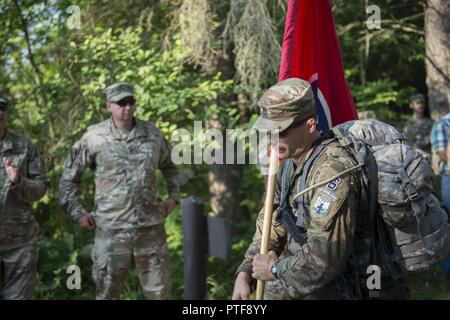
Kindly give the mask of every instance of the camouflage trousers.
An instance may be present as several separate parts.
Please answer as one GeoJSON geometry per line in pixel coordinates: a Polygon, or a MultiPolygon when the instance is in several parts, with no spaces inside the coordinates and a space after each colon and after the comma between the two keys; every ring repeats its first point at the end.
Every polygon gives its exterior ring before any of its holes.
{"type": "MultiPolygon", "coordinates": [[[[410,296],[408,290],[402,281],[394,281],[382,278],[383,290],[371,292],[364,288],[365,279],[361,279],[362,295],[362,299],[367,300],[371,299],[382,300],[409,300],[410,296]]],[[[280,280],[265,282],[264,300],[292,300],[292,299],[287,288],[282,285],[280,280]]],[[[342,300],[343,298],[341,294],[336,289],[329,285],[320,290],[302,298],[302,300],[342,300]]]]}
{"type": "Polygon", "coordinates": [[[93,266],[93,278],[96,285],[96,298],[100,300],[103,299],[119,299],[123,287],[130,269],[131,263],[131,258],[134,257],[135,264],[138,272],[141,288],[146,299],[170,299],[170,269],[169,254],[166,241],[166,235],[164,230],[164,226],[161,224],[155,226],[142,228],[132,229],[108,230],[96,229],[95,242],[92,252],[93,266]]]}
{"type": "Polygon", "coordinates": [[[37,253],[37,245],[34,241],[34,243],[12,249],[0,250],[0,263],[2,278],[0,281],[0,298],[7,300],[31,300],[33,296],[33,292],[37,281],[36,271],[38,254],[37,253]]]}

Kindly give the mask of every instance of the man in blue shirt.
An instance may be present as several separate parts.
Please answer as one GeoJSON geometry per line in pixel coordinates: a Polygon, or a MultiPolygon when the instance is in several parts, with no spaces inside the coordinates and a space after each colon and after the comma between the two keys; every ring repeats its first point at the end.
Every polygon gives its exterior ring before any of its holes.
{"type": "MultiPolygon", "coordinates": [[[[450,170],[447,151],[450,135],[450,112],[440,118],[434,123],[431,136],[431,141],[433,149],[433,153],[437,154],[439,159],[439,173],[441,177],[441,198],[445,205],[450,211],[450,170]]],[[[450,281],[450,259],[443,262],[443,267],[450,281]]],[[[449,109],[450,107],[450,100],[449,102],[449,109]]]]}

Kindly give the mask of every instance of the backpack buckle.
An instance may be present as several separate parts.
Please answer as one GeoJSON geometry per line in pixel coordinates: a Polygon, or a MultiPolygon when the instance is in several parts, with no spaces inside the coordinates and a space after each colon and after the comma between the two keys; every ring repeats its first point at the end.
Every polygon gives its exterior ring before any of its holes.
{"type": "Polygon", "coordinates": [[[411,201],[415,201],[419,198],[418,194],[414,186],[408,176],[404,168],[399,168],[397,171],[400,177],[406,193],[411,201]]]}
{"type": "Polygon", "coordinates": [[[412,201],[414,201],[418,199],[419,198],[418,194],[416,190],[410,181],[406,184],[404,184],[405,190],[407,194],[409,199],[412,201]]]}

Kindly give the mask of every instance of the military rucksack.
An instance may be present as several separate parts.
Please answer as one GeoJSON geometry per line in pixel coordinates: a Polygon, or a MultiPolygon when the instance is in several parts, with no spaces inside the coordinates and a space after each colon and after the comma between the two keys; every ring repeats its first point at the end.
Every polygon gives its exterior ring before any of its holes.
{"type": "MultiPolygon", "coordinates": [[[[377,120],[356,120],[347,122],[332,128],[328,136],[333,137],[353,155],[362,170],[364,183],[367,188],[369,197],[369,228],[371,239],[371,263],[380,263],[395,279],[404,271],[419,271],[428,269],[432,265],[443,260],[450,255],[450,235],[449,212],[433,193],[432,168],[427,158],[407,144],[405,137],[393,127],[377,120]]],[[[298,229],[307,210],[302,192],[295,197],[299,204],[297,220],[286,210],[289,206],[282,204],[279,211],[283,212],[280,216],[281,221],[297,242],[303,244],[306,240],[298,229]]],[[[299,184],[299,190],[305,190],[309,170],[325,145],[319,144],[305,163],[299,184]]],[[[281,199],[288,196],[282,181],[281,199]]],[[[286,174],[282,171],[282,180],[286,174]]]]}
{"type": "MultiPolygon", "coordinates": [[[[432,265],[443,260],[450,255],[450,235],[449,214],[447,209],[433,193],[433,180],[431,164],[423,154],[409,146],[404,136],[393,127],[378,120],[355,120],[336,126],[332,130],[338,141],[352,153],[358,162],[365,165],[364,175],[372,189],[377,185],[377,205],[376,214],[381,215],[384,226],[374,221],[372,226],[379,234],[374,236],[377,240],[383,242],[382,236],[377,228],[383,228],[387,231],[390,248],[384,248],[382,243],[380,248],[387,261],[394,263],[403,271],[419,271],[426,270],[432,265]],[[370,157],[375,161],[375,165],[370,165],[370,157]]],[[[370,190],[369,195],[374,191],[370,190]]]]}

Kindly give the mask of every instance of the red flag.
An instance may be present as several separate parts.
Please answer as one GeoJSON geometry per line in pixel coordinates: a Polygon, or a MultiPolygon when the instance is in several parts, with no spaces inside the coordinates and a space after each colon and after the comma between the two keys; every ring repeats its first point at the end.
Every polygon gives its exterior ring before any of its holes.
{"type": "Polygon", "coordinates": [[[294,77],[301,78],[310,82],[315,94],[318,112],[319,130],[326,131],[331,127],[347,121],[357,119],[356,108],[346,81],[343,70],[343,66],[338,39],[336,33],[332,11],[328,0],[289,0],[288,9],[286,19],[279,76],[279,81],[294,77]]]}

